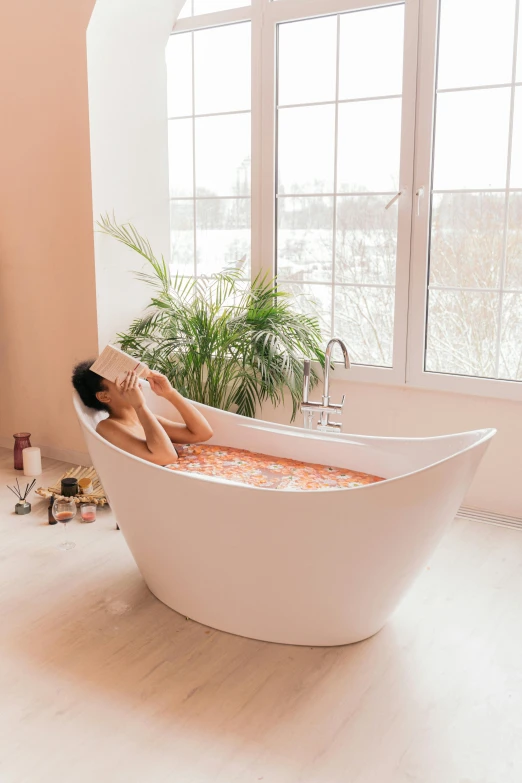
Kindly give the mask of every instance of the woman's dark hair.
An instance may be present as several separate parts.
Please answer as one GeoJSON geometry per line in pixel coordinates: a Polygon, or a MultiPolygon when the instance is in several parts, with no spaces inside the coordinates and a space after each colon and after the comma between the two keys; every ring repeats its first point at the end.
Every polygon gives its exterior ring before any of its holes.
{"type": "Polygon", "coordinates": [[[104,403],[99,400],[96,396],[97,393],[105,390],[104,385],[104,379],[96,373],[91,371],[90,368],[94,362],[94,358],[93,360],[81,362],[74,368],[72,376],[72,382],[83,403],[88,407],[98,410],[103,410],[108,411],[109,407],[104,403]]]}

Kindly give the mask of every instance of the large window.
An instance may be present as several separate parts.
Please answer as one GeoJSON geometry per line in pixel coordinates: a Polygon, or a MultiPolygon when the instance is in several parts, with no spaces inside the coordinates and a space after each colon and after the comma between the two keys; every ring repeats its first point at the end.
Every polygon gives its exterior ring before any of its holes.
{"type": "Polygon", "coordinates": [[[280,287],[293,293],[297,306],[318,316],[325,339],[333,335],[346,340],[354,365],[352,378],[385,383],[406,383],[522,399],[522,207],[522,0],[407,0],[187,0],[168,47],[172,262],[174,270],[197,277],[234,266],[248,274],[277,274],[280,287]]]}
{"type": "Polygon", "coordinates": [[[277,269],[280,285],[293,293],[303,309],[312,310],[319,316],[325,338],[335,335],[344,339],[350,347],[352,361],[361,364],[392,367],[397,243],[397,203],[385,208],[400,187],[401,111],[402,96],[404,5],[396,5],[285,23],[278,27],[277,114],[277,269]]]}
{"type": "Polygon", "coordinates": [[[167,50],[171,216],[172,261],[176,272],[195,276],[208,275],[233,266],[247,269],[250,262],[251,128],[250,21],[171,36],[167,50]]]}
{"type": "Polygon", "coordinates": [[[522,379],[522,83],[522,72],[517,73],[517,0],[499,0],[494,4],[480,0],[441,0],[433,161],[427,344],[425,366],[428,371],[494,378],[522,379]]]}

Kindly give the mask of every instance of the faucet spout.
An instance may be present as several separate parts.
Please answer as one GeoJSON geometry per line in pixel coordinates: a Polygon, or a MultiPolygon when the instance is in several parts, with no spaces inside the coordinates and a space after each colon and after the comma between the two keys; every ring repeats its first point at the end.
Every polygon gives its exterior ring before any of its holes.
{"type": "Polygon", "coordinates": [[[331,362],[331,357],[335,344],[339,345],[343,355],[345,368],[350,369],[351,365],[348,350],[344,342],[338,338],[332,338],[328,343],[326,348],[325,355],[324,385],[323,394],[323,404],[328,404],[329,396],[329,378],[331,362]]]}
{"type": "Polygon", "coordinates": [[[345,398],[344,394],[340,404],[330,403],[329,386],[329,377],[332,353],[335,344],[339,345],[343,355],[345,368],[350,369],[350,360],[348,350],[344,342],[336,337],[328,342],[325,353],[324,384],[322,402],[309,401],[309,397],[311,364],[309,359],[304,359],[303,376],[303,395],[300,409],[304,416],[304,427],[312,430],[312,421],[315,411],[319,414],[318,429],[328,432],[341,432],[341,423],[330,422],[330,415],[342,413],[345,398]]]}

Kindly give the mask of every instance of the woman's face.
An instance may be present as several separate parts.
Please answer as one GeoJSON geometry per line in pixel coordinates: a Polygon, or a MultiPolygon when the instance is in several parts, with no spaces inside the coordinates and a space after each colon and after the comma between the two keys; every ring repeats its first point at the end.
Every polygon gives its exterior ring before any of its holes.
{"type": "Polygon", "coordinates": [[[103,379],[102,386],[102,390],[96,394],[97,399],[110,407],[116,407],[123,402],[120,384],[118,381],[116,383],[103,379]]]}

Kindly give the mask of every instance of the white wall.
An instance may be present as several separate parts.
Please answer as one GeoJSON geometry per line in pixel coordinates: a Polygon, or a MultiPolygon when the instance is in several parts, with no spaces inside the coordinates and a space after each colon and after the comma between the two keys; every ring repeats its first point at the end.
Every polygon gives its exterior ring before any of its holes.
{"type": "MultiPolygon", "coordinates": [[[[167,132],[167,100],[165,46],[184,0],[97,0],[87,33],[87,45],[93,201],[93,213],[96,220],[101,213],[114,212],[118,222],[132,222],[150,241],[156,254],[169,255],[169,204],[167,132]]],[[[101,348],[127,326],[144,308],[150,298],[150,289],[134,279],[132,273],[142,267],[140,257],[108,237],[96,233],[95,246],[99,348],[101,348]]]]}

